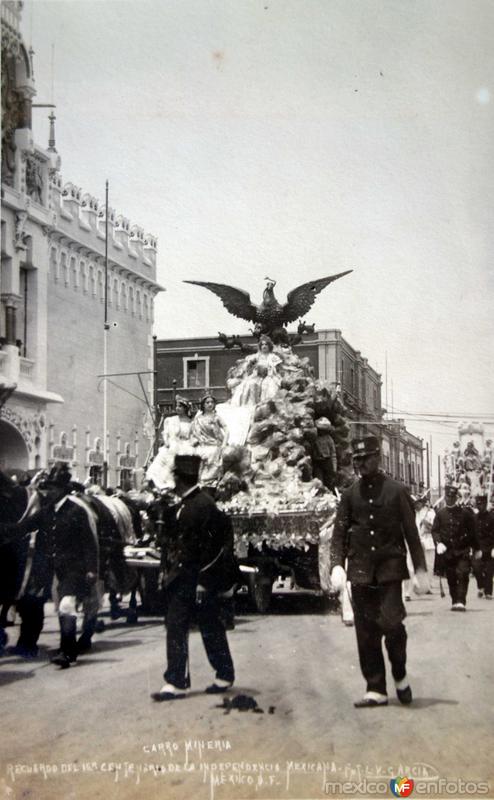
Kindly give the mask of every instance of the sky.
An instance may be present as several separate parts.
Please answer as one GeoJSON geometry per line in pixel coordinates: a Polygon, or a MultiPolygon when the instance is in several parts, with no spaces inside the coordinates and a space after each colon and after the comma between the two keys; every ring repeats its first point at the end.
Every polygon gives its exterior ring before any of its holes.
{"type": "MultiPolygon", "coordinates": [[[[217,297],[203,289],[181,283],[185,279],[226,283],[249,291],[254,302],[260,302],[266,275],[275,278],[278,301],[300,283],[349,269],[354,271],[321,293],[305,319],[320,329],[337,327],[383,376],[383,405],[387,362],[388,407],[407,420],[408,430],[432,442],[433,458],[456,438],[457,419],[494,420],[494,282],[492,261],[494,253],[494,3],[487,0],[182,0],[26,0],[22,25],[27,43],[33,45],[37,102],[56,102],[56,132],[63,177],[103,200],[105,180],[110,181],[110,206],[158,237],[158,281],[167,289],[155,303],[155,332],[161,339],[246,332],[248,324],[229,315],[217,297]],[[426,422],[430,413],[451,415],[449,420],[426,422]]],[[[35,141],[48,143],[47,112],[33,110],[35,141]]]]}

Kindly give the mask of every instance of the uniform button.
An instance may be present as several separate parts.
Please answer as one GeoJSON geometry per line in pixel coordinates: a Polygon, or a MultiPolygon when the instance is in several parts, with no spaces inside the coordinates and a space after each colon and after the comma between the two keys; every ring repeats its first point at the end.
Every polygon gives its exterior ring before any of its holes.
{"type": "Polygon", "coordinates": [[[371,500],[370,498],[369,503],[372,504],[373,502],[372,498],[371,500]]]}
{"type": "Polygon", "coordinates": [[[375,551],[375,547],[371,547],[371,550],[374,551],[375,551]]]}
{"type": "Polygon", "coordinates": [[[373,485],[371,484],[369,484],[369,488],[373,488],[373,485]]]}
{"type": "Polygon", "coordinates": [[[370,519],[373,520],[374,518],[373,514],[370,514],[370,519]]]}
{"type": "Polygon", "coordinates": [[[370,531],[370,535],[374,535],[375,532],[372,530],[370,531]]]}

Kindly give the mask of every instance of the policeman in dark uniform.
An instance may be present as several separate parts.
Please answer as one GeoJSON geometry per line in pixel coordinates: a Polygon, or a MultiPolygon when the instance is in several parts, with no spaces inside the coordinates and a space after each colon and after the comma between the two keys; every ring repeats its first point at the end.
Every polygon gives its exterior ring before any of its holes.
{"type": "Polygon", "coordinates": [[[476,496],[476,505],[478,513],[475,516],[475,525],[479,547],[482,553],[481,558],[475,561],[473,567],[477,581],[479,593],[479,597],[484,597],[491,601],[493,596],[494,554],[494,512],[487,510],[487,494],[480,494],[476,496]]]}
{"type": "Polygon", "coordinates": [[[195,455],[176,455],[174,468],[175,490],[182,500],[176,505],[163,510],[162,560],[167,608],[166,619],[167,666],[164,675],[165,682],[160,691],[152,694],[152,699],[158,702],[184,698],[190,685],[188,658],[188,633],[191,620],[196,620],[200,630],[207,657],[215,672],[214,682],[205,691],[210,694],[226,692],[234,683],[234,667],[221,614],[218,594],[232,587],[237,577],[233,553],[233,535],[230,520],[216,506],[211,496],[198,485],[198,480],[201,458],[195,455]]]}
{"type": "Polygon", "coordinates": [[[436,513],[431,532],[435,543],[437,556],[435,566],[435,572],[441,576],[445,576],[447,580],[452,603],[452,611],[465,612],[471,564],[471,553],[474,552],[476,558],[480,558],[481,553],[475,528],[475,516],[471,510],[457,505],[458,487],[454,484],[450,484],[445,487],[445,506],[436,513]]]}
{"type": "Polygon", "coordinates": [[[347,577],[351,584],[360,667],[367,684],[367,690],[363,698],[354,704],[357,708],[387,705],[386,676],[382,645],[383,636],[390,660],[398,698],[402,704],[412,703],[412,694],[406,671],[406,648],[407,636],[403,621],[406,615],[402,599],[401,582],[409,577],[406,562],[406,546],[408,545],[415,572],[418,593],[426,593],[429,588],[425,558],[416,526],[411,499],[403,485],[393,480],[380,470],[380,447],[378,439],[372,435],[352,441],[353,457],[361,477],[344,492],[339,506],[331,546],[332,584],[338,591],[345,587],[347,577]]]}

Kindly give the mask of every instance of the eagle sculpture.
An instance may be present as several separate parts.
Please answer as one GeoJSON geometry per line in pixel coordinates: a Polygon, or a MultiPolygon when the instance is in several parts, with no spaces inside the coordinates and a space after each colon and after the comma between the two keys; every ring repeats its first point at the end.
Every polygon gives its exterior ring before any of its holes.
{"type": "Polygon", "coordinates": [[[233,315],[246,320],[254,324],[254,335],[259,336],[263,334],[268,335],[276,342],[287,341],[286,325],[304,316],[309,310],[313,304],[317,295],[332,282],[354,271],[348,270],[337,274],[305,283],[288,292],[286,304],[281,304],[275,299],[274,290],[276,281],[266,277],[267,283],[261,305],[255,305],[247,292],[231,286],[217,283],[197,281],[183,281],[186,283],[201,286],[215,293],[221,300],[226,309],[233,315]]]}

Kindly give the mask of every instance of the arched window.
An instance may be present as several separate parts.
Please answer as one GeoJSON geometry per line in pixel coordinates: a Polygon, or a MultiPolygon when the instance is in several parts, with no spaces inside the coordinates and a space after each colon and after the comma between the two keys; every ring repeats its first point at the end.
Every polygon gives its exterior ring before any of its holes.
{"type": "Polygon", "coordinates": [[[62,277],[66,287],[69,285],[69,271],[67,261],[67,255],[64,251],[61,254],[61,265],[62,277]]]}
{"type": "Polygon", "coordinates": [[[81,260],[79,265],[80,271],[81,281],[84,295],[88,293],[88,278],[87,267],[85,262],[81,260]]]}
{"type": "Polygon", "coordinates": [[[90,291],[93,298],[94,296],[95,298],[97,289],[96,282],[95,270],[94,265],[91,264],[89,267],[89,277],[90,291]]]}
{"type": "Polygon", "coordinates": [[[55,282],[59,281],[59,266],[57,256],[57,252],[56,248],[52,247],[50,251],[50,272],[55,282]]]}
{"type": "Polygon", "coordinates": [[[99,297],[101,302],[105,301],[104,300],[104,279],[103,272],[100,268],[97,271],[97,293],[99,297]]]}
{"type": "Polygon", "coordinates": [[[76,259],[73,255],[70,259],[70,269],[72,284],[76,291],[79,287],[79,276],[76,259]]]}
{"type": "Polygon", "coordinates": [[[128,293],[127,284],[123,282],[121,285],[121,303],[124,311],[128,311],[128,293]]]}

